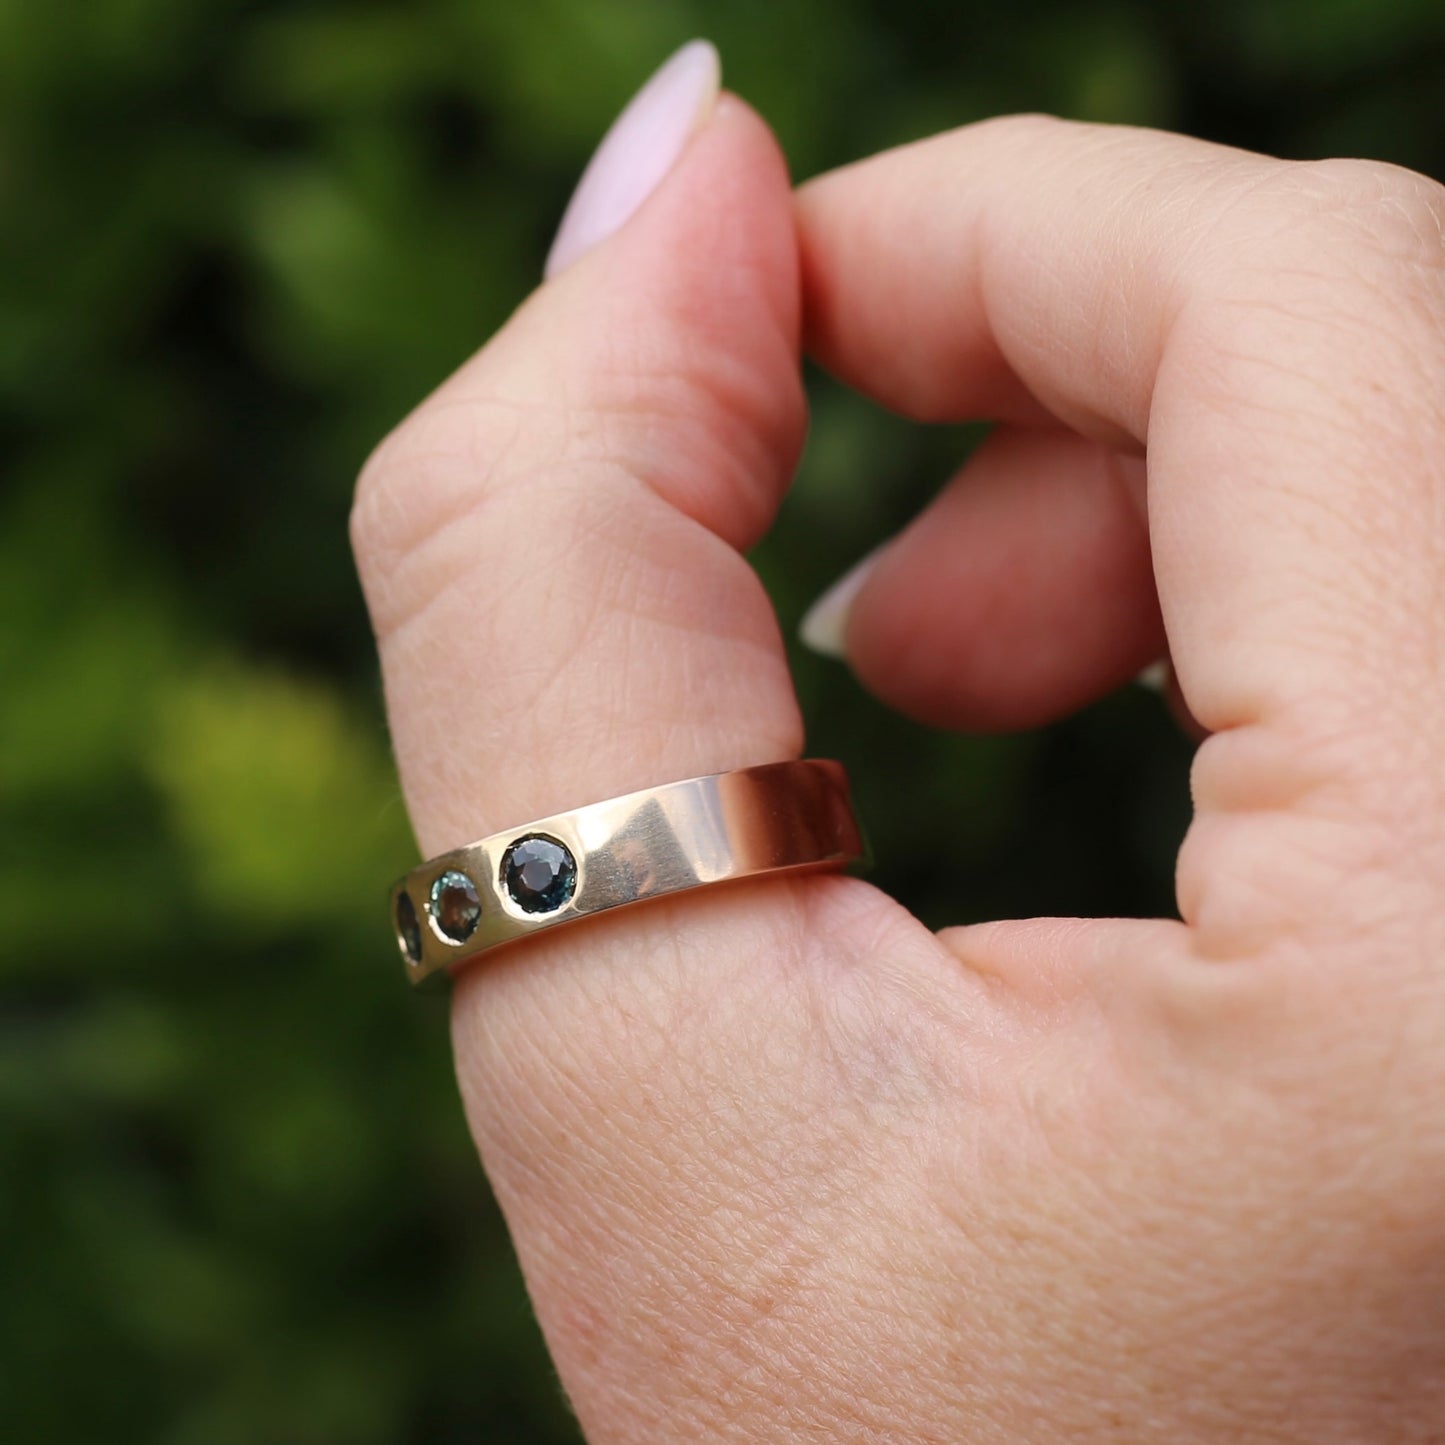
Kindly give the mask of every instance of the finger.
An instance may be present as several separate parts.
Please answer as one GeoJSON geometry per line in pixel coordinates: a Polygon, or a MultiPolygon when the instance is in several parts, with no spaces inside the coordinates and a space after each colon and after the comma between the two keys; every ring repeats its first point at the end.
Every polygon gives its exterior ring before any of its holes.
{"type": "Polygon", "coordinates": [[[1420,178],[1381,179],[1379,171],[1296,167],[1174,136],[1025,117],[968,128],[848,168],[804,187],[799,204],[812,344],[828,366],[890,404],[932,417],[972,417],[1003,389],[1025,390],[1086,435],[1150,446],[1150,522],[1176,666],[1194,712],[1211,728],[1227,727],[1308,698],[1362,691],[1360,644],[1395,605],[1418,601],[1422,577],[1433,572],[1434,540],[1411,521],[1426,514],[1421,437],[1433,429],[1441,353],[1437,231],[1423,232],[1439,197],[1420,178]],[[1341,573],[1340,560],[1378,552],[1382,529],[1400,546],[1387,579],[1365,565],[1341,573]],[[1358,398],[1372,397],[1366,456],[1360,454],[1358,398]]]}
{"type": "MultiPolygon", "coordinates": [[[[797,755],[801,728],[775,619],[757,579],[738,552],[766,526],[795,465],[805,421],[798,369],[796,248],[788,177],[766,127],[739,102],[725,97],[633,219],[559,271],[489,345],[379,449],[358,491],[355,539],[380,646],[396,751],[416,831],[427,854],[552,812],[669,780],[797,755]]],[[[787,1270],[827,1295],[830,1269],[847,1276],[835,1318],[883,1314],[871,1287],[855,1289],[849,1262],[797,1263],[798,1239],[834,1238],[859,1197],[874,1199],[895,1158],[850,1135],[866,1121],[852,1098],[881,1046],[909,1057],[916,1018],[968,1017],[960,973],[926,930],[859,881],[815,879],[737,885],[614,914],[539,937],[464,971],[454,993],[454,1035],[464,1102],[557,1363],[588,1433],[644,1438],[640,1422],[687,1419],[700,1439],[721,1436],[716,1411],[762,1411],[750,1438],[765,1438],[778,1383],[760,1367],[744,1389],[729,1364],[735,1320],[787,1270]]],[[[760,1327],[783,1374],[800,1367],[784,1314],[760,1327]]]]}
{"type": "Polygon", "coordinates": [[[965,417],[1010,388],[1028,393],[1085,436],[1148,448],[1148,512],[1154,564],[1172,661],[1190,712],[1212,733],[1195,766],[1196,823],[1180,866],[1180,897],[1187,919],[1210,921],[1213,947],[1251,947],[1286,928],[1328,932],[1338,924],[1339,876],[1361,877],[1381,825],[1417,818],[1398,760],[1421,754],[1440,643],[1438,492],[1445,318],[1439,188],[1407,173],[1345,162],[1299,167],[1160,134],[1018,118],[976,126],[873,159],[811,183],[799,199],[810,338],[825,363],[885,401],[931,417],[965,417]],[[1330,831],[1328,848],[1301,799],[1322,799],[1370,824],[1330,831]],[[1286,860],[1309,855],[1313,865],[1290,872],[1286,860]]]}
{"type": "Polygon", "coordinates": [[[843,582],[844,616],[829,618],[830,597],[823,598],[803,634],[826,646],[835,640],[864,685],[893,707],[933,725],[986,731],[1039,726],[1125,684],[1165,648],[1142,508],[1143,463],[1069,433],[999,429],[988,439],[932,505],[870,560],[863,583],[843,582]]]}

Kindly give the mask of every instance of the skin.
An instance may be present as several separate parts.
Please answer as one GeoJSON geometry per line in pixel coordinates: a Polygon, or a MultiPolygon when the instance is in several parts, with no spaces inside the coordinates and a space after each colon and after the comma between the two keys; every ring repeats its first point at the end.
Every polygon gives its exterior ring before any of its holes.
{"type": "Polygon", "coordinates": [[[1445,192],[1419,176],[1362,161],[1295,165],[1165,135],[1020,117],[971,126],[824,176],[794,196],[769,131],[740,101],[726,96],[660,188],[622,230],[534,294],[488,345],[379,447],[359,483],[353,534],[381,652],[397,756],[420,845],[427,855],[531,818],[661,781],[800,754],[800,719],[771,606],[740,552],[765,530],[796,463],[805,421],[798,345],[871,397],[925,421],[988,417],[1001,424],[948,491],[885,552],[849,616],[848,656],[862,682],[892,704],[946,727],[1035,725],[1110,690],[1168,648],[1182,701],[1206,735],[1193,768],[1195,818],[1178,861],[1179,920],[1031,920],[932,933],[865,882],[835,877],[738,885],[611,916],[503,953],[458,978],[453,1029],[463,1099],[564,1385],[592,1441],[1427,1441],[1445,1437],[1445,758],[1438,745],[1445,615],[1445,192]],[[926,612],[934,646],[911,645],[926,612]]]}

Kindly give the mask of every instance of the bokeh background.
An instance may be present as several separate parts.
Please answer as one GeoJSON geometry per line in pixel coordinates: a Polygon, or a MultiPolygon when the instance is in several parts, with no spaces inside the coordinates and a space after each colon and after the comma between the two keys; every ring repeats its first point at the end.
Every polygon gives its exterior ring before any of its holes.
{"type": "MultiPolygon", "coordinates": [[[[572,181],[614,110],[675,44],[701,33],[720,43],[729,82],[773,120],[798,175],[986,114],[1022,108],[1170,127],[1298,157],[1352,151],[1445,174],[1445,7],[1436,0],[952,0],[0,0],[0,1216],[0,1435],[9,1442],[337,1445],[576,1440],[462,1120],[450,1072],[445,1002],[409,997],[393,953],[383,889],[415,857],[388,752],[376,673],[344,533],[352,477],[373,441],[484,338],[531,287],[572,181]]],[[[800,654],[795,662],[815,750],[847,759],[878,855],[877,878],[935,923],[1009,912],[1169,911],[1172,850],[1187,820],[1187,751],[1154,697],[1134,688],[1045,733],[999,740],[941,737],[884,714],[837,667],[800,654]]],[[[814,376],[815,424],[799,481],[758,560],[789,633],[816,590],[920,506],[971,443],[968,432],[905,427],[814,376]]]]}

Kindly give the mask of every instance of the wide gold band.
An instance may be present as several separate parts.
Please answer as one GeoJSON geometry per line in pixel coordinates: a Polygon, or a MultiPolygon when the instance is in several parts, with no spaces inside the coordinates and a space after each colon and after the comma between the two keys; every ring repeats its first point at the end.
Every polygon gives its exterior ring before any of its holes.
{"type": "Polygon", "coordinates": [[[392,889],[392,913],[408,975],[415,984],[508,942],[606,910],[710,884],[767,873],[843,867],[862,858],[865,846],[851,806],[845,770],[834,760],[805,760],[765,765],[658,786],[542,819],[438,856],[412,870],[392,889]]]}

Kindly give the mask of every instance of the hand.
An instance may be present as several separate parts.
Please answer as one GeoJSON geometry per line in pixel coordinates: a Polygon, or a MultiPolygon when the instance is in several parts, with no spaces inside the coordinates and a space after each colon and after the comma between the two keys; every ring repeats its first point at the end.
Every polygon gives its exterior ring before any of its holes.
{"type": "Polygon", "coordinates": [[[353,529],[384,665],[397,756],[420,844],[428,855],[521,821],[666,780],[798,755],[802,732],[774,616],[741,551],[766,529],[800,450],[799,239],[809,344],[845,380],[915,417],[1002,423],[933,508],[883,552],[834,630],[867,686],[943,725],[1035,723],[1112,688],[1167,646],[1186,706],[1208,732],[1194,767],[1195,818],[1179,862],[1180,921],[1038,920],[932,933],[863,881],[829,876],[717,888],[558,931],[464,971],[455,988],[455,1045],[467,1111],[562,1379],[594,1440],[1425,1440],[1445,1435],[1445,760],[1439,742],[1445,633],[1445,194],[1418,176],[1363,162],[1292,165],[1164,135],[1019,117],[972,127],[843,170],[790,195],[782,161],[758,117],[724,95],[632,219],[560,267],[483,351],[384,442],[362,477],[353,529]]]}

